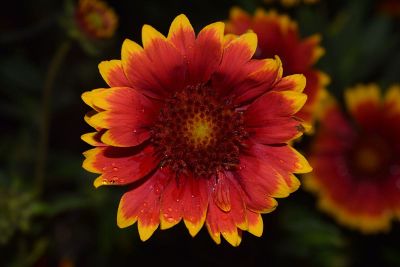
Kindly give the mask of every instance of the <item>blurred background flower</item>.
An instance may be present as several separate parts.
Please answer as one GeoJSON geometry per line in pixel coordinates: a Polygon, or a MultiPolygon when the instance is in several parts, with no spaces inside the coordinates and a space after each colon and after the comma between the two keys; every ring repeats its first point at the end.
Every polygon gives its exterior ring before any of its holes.
{"type": "Polygon", "coordinates": [[[236,34],[241,34],[250,30],[255,32],[258,37],[258,46],[254,58],[271,58],[278,54],[282,61],[284,75],[299,74],[303,74],[306,78],[306,85],[304,92],[308,97],[305,106],[295,115],[308,124],[308,130],[310,130],[311,125],[314,120],[314,115],[318,106],[322,92],[330,81],[327,75],[313,66],[326,51],[320,46],[321,38],[320,34],[313,34],[312,36],[302,39],[300,35],[297,23],[289,18],[286,14],[279,14],[274,10],[266,12],[264,9],[256,9],[254,17],[239,8],[232,8],[230,12],[230,18],[227,24],[226,32],[236,34]]]}
{"type": "Polygon", "coordinates": [[[340,223],[366,233],[372,233],[390,230],[391,219],[400,218],[400,145],[398,139],[400,135],[400,86],[391,86],[383,96],[377,85],[371,84],[369,85],[359,85],[345,91],[345,98],[347,110],[346,116],[334,100],[327,100],[320,121],[320,126],[313,142],[311,151],[309,156],[314,168],[313,174],[307,176],[305,183],[306,187],[317,193],[319,206],[324,210],[334,216],[340,223]]]}

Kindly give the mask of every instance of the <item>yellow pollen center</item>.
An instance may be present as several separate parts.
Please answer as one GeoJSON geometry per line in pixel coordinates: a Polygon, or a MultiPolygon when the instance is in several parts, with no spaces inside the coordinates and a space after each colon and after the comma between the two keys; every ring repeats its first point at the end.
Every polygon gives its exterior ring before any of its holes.
{"type": "Polygon", "coordinates": [[[195,147],[207,147],[211,142],[213,138],[213,122],[210,118],[203,116],[202,118],[200,114],[196,114],[193,118],[187,120],[186,123],[187,137],[190,141],[195,147]]]}
{"type": "Polygon", "coordinates": [[[360,169],[361,169],[368,172],[373,172],[378,170],[381,166],[382,161],[379,154],[374,149],[365,147],[359,150],[356,155],[356,163],[360,169]]]}

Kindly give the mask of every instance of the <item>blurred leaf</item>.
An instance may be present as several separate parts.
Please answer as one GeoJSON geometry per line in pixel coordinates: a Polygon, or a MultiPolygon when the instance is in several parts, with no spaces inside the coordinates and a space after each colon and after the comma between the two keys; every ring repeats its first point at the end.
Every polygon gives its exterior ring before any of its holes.
{"type": "Polygon", "coordinates": [[[284,230],[290,238],[284,240],[280,242],[279,247],[283,255],[293,255],[298,258],[303,259],[311,263],[311,266],[341,267],[346,265],[347,261],[345,252],[346,242],[339,229],[332,224],[326,222],[315,213],[303,206],[292,203],[292,204],[285,207],[281,217],[281,224],[284,230]]]}

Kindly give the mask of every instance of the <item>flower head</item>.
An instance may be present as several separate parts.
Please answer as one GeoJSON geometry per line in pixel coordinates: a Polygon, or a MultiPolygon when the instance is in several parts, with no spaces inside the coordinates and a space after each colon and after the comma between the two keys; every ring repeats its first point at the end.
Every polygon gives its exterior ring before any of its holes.
{"type": "Polygon", "coordinates": [[[113,37],[118,24],[118,18],[114,11],[104,2],[101,0],[79,0],[79,2],[75,12],[75,17],[79,27],[84,34],[91,38],[100,39],[113,37]]]}
{"type": "Polygon", "coordinates": [[[254,58],[268,58],[278,55],[283,63],[283,67],[284,75],[288,75],[300,73],[305,75],[307,82],[304,92],[308,97],[307,101],[301,111],[296,115],[307,123],[312,123],[319,103],[322,92],[329,81],[328,76],[322,72],[312,67],[324,53],[324,49],[319,44],[321,40],[321,36],[316,34],[304,39],[300,38],[297,24],[285,15],[281,15],[273,11],[266,12],[262,9],[258,9],[253,16],[234,6],[230,13],[230,18],[226,28],[226,33],[241,34],[249,30],[254,31],[258,37],[258,46],[254,58]]]}
{"type": "Polygon", "coordinates": [[[381,97],[379,88],[375,85],[360,85],[346,91],[345,98],[347,106],[348,114],[343,114],[335,101],[331,99],[322,115],[320,128],[317,132],[310,156],[314,169],[313,174],[307,175],[305,182],[307,188],[317,193],[320,207],[336,218],[340,223],[359,230],[365,233],[370,233],[389,230],[391,218],[400,216],[400,144],[399,140],[400,132],[400,86],[394,86],[388,90],[384,97],[381,97]]]}
{"type": "Polygon", "coordinates": [[[126,39],[122,46],[121,60],[105,61],[99,64],[100,73],[111,88],[96,89],[83,94],[83,100],[95,110],[86,115],[86,121],[97,130],[82,136],[83,140],[96,147],[84,153],[86,159],[82,166],[89,171],[100,174],[93,184],[97,187],[103,185],[129,185],[129,190],[122,197],[118,211],[117,222],[120,227],[127,227],[137,222],[140,238],[144,240],[148,239],[158,227],[168,229],[183,220],[191,235],[195,236],[205,223],[214,242],[220,243],[221,235],[232,245],[240,245],[242,231],[248,231],[257,236],[261,236],[263,228],[260,214],[272,211],[276,206],[275,197],[285,197],[298,188],[299,182],[293,174],[311,171],[307,161],[286,143],[302,134],[303,126],[294,116],[307,99],[301,92],[306,84],[303,75],[293,75],[282,77],[282,66],[279,58],[258,60],[252,58],[257,46],[257,39],[255,33],[247,33],[237,37],[224,38],[224,23],[218,22],[206,26],[196,36],[190,23],[185,15],[180,15],[172,22],[167,38],[149,25],[144,25],[142,31],[143,47],[132,41],[126,39]]]}
{"type": "Polygon", "coordinates": [[[272,4],[275,2],[280,2],[280,3],[283,7],[290,8],[296,6],[297,6],[302,3],[303,4],[309,5],[318,3],[320,1],[318,0],[302,0],[304,1],[298,0],[264,0],[263,2],[267,4],[272,4]]]}
{"type": "Polygon", "coordinates": [[[398,18],[400,17],[400,1],[396,0],[385,0],[381,1],[376,1],[377,8],[380,13],[387,15],[391,17],[398,18]]]}

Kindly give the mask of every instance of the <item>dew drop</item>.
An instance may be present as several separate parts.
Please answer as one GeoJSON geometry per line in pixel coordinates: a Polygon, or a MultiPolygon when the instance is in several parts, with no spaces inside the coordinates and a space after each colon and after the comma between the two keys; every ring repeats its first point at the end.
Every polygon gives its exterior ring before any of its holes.
{"type": "Polygon", "coordinates": [[[172,212],[172,208],[171,207],[167,209],[168,212],[172,212]]]}
{"type": "Polygon", "coordinates": [[[113,167],[113,171],[116,171],[114,172],[118,171],[118,168],[117,167],[113,167]]]}
{"type": "Polygon", "coordinates": [[[134,128],[133,133],[137,133],[137,130],[135,129],[134,128]]]}

